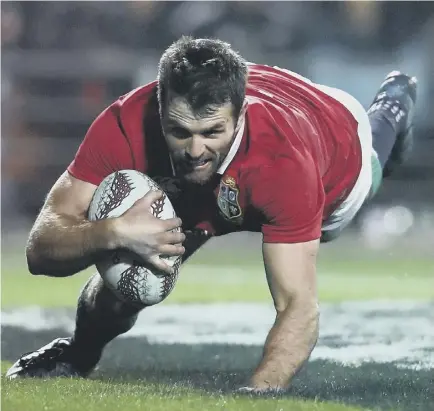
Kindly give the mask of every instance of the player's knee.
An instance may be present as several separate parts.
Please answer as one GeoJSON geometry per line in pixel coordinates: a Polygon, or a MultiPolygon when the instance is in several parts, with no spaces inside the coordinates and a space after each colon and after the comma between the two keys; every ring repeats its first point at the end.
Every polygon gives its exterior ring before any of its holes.
{"type": "Polygon", "coordinates": [[[139,312],[140,309],[119,299],[115,293],[106,286],[101,276],[97,272],[91,276],[83,288],[79,298],[79,307],[81,307],[90,313],[100,312],[101,315],[109,317],[113,316],[129,317],[139,312]]]}

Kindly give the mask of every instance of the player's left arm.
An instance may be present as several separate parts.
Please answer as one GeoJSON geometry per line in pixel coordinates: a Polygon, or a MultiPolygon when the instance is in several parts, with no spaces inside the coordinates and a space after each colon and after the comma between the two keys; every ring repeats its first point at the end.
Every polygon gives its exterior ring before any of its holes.
{"type": "Polygon", "coordinates": [[[284,158],[277,161],[269,168],[262,168],[259,176],[260,190],[253,194],[253,202],[262,209],[267,221],[263,228],[263,257],[267,279],[276,310],[276,318],[265,342],[263,357],[250,382],[251,387],[258,390],[277,389],[285,388],[296,373],[308,359],[316,343],[318,336],[318,321],[319,313],[317,293],[316,265],[324,202],[324,193],[319,172],[311,160],[300,161],[284,158]]]}
{"type": "Polygon", "coordinates": [[[319,239],[307,242],[291,244],[283,243],[263,243],[263,250],[264,263],[268,282],[276,310],[276,317],[275,322],[267,337],[263,353],[263,357],[251,380],[251,386],[260,390],[284,388],[309,357],[316,343],[318,335],[318,308],[316,274],[316,259],[319,243],[319,239]]]}

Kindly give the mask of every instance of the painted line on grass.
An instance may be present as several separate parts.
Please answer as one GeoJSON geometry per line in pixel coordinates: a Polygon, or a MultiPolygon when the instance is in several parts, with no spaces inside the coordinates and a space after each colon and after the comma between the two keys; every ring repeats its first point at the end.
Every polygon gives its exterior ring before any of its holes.
{"type": "MultiPolygon", "coordinates": [[[[312,356],[312,360],[323,359],[350,366],[357,366],[367,363],[392,363],[400,367],[415,369],[434,369],[434,303],[374,301],[361,303],[321,304],[320,338],[312,356]]],[[[231,303],[225,304],[203,304],[167,305],[163,304],[145,309],[141,314],[136,324],[130,332],[119,337],[145,337],[151,343],[174,344],[225,344],[258,346],[262,345],[274,319],[274,310],[272,306],[264,304],[231,303]]],[[[68,309],[45,309],[38,307],[25,308],[2,311],[1,323],[5,326],[14,326],[36,331],[60,328],[73,332],[75,311],[68,309]]]]}

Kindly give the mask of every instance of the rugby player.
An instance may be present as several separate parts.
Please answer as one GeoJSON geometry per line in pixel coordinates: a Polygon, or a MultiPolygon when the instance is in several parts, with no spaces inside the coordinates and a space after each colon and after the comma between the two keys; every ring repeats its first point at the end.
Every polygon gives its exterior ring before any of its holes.
{"type": "MultiPolygon", "coordinates": [[[[275,321],[266,339],[261,361],[241,391],[256,392],[284,389],[309,357],[317,341],[319,325],[316,260],[320,243],[334,240],[377,191],[383,178],[389,176],[407,157],[413,142],[412,127],[417,84],[415,78],[396,71],[387,75],[367,112],[355,98],[341,90],[317,84],[289,70],[247,62],[228,44],[219,40],[182,37],[164,52],[159,63],[157,80],[136,89],[121,97],[102,112],[91,125],[73,160],[52,188],[29,236],[25,252],[31,274],[58,277],[70,276],[94,264],[103,252],[121,247],[132,250],[155,268],[171,272],[158,255],[183,255],[183,262],[211,237],[239,231],[262,232],[264,266],[276,312],[275,321]],[[152,203],[162,196],[162,192],[150,192],[120,217],[92,222],[86,219],[87,211],[96,188],[107,175],[122,169],[136,169],[156,179],[172,201],[179,218],[163,221],[153,217],[149,210],[152,203]],[[182,233],[171,231],[182,226],[182,233]]],[[[75,331],[71,337],[57,339],[36,351],[24,355],[7,371],[8,378],[71,376],[87,376],[95,368],[107,343],[132,328],[140,310],[119,300],[104,285],[97,272],[85,284],[78,301],[75,331]]]]}

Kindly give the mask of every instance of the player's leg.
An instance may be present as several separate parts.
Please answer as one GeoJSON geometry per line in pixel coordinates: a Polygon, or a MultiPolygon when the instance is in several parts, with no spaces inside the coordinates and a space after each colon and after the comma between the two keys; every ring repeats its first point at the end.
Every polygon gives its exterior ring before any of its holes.
{"type": "Polygon", "coordinates": [[[403,163],[411,149],[413,141],[412,128],[416,95],[416,79],[397,72],[391,72],[386,78],[375,97],[370,109],[366,112],[358,101],[350,95],[340,90],[324,86],[318,87],[345,105],[358,121],[358,133],[362,150],[362,166],[360,174],[355,186],[347,198],[343,203],[323,225],[321,242],[327,242],[337,238],[344,229],[353,219],[364,204],[372,199],[381,185],[383,177],[387,177],[397,166],[403,163]]]}
{"type": "Polygon", "coordinates": [[[76,314],[76,327],[72,337],[58,338],[36,351],[24,354],[8,371],[6,376],[10,378],[31,377],[86,376],[94,369],[100,358],[105,345],[117,336],[129,330],[134,324],[140,310],[119,300],[112,291],[105,286],[100,275],[96,272],[86,283],[79,296],[76,314]]]}
{"type": "Polygon", "coordinates": [[[397,71],[393,71],[387,75],[375,97],[367,113],[370,122],[372,133],[372,144],[375,154],[372,158],[372,163],[373,177],[372,188],[368,200],[374,196],[381,184],[382,178],[388,176],[407,159],[413,145],[413,130],[414,108],[416,100],[417,90],[417,79],[401,73],[397,71]]]}
{"type": "MultiPolygon", "coordinates": [[[[72,337],[58,338],[36,351],[25,354],[9,369],[6,375],[9,378],[34,377],[80,376],[87,376],[97,364],[106,345],[116,337],[130,330],[135,323],[138,315],[141,310],[119,300],[114,293],[105,286],[100,275],[96,272],[87,282],[81,291],[78,301],[76,316],[76,326],[72,337]]],[[[182,258],[184,262],[211,237],[203,230],[186,231],[186,238],[184,245],[186,251],[182,258]]]]}
{"type": "Polygon", "coordinates": [[[118,300],[114,293],[105,286],[100,275],[96,272],[86,283],[79,296],[76,317],[76,326],[73,337],[58,338],[36,351],[24,354],[8,371],[6,376],[10,378],[33,377],[80,376],[86,376],[97,364],[101,356],[104,346],[116,336],[129,330],[137,318],[138,310],[118,300]]]}

